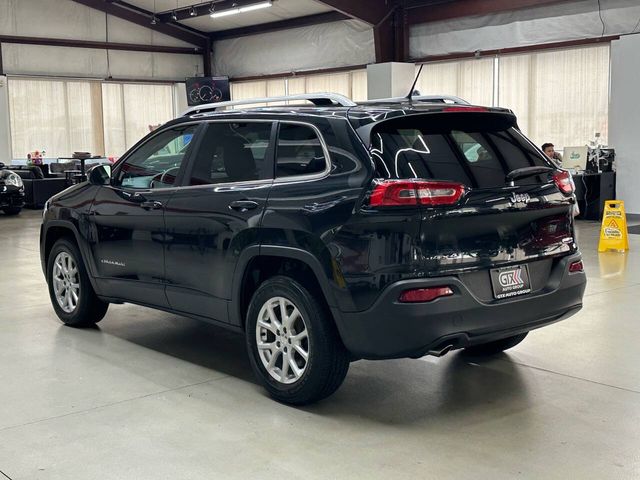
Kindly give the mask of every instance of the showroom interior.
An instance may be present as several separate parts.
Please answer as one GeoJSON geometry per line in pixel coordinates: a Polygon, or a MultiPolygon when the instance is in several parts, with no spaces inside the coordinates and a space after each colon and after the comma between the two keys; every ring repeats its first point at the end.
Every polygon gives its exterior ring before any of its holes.
{"type": "MultiPolygon", "coordinates": [[[[629,0],[0,0],[0,182],[0,296],[0,479],[319,478],[640,479],[640,354],[636,344],[640,329],[635,313],[640,293],[640,132],[640,3],[629,0]],[[41,257],[41,226],[62,194],[92,183],[93,171],[114,172],[127,151],[174,119],[220,113],[252,118],[254,109],[288,118],[303,111],[309,117],[340,116],[342,107],[362,110],[362,118],[380,119],[379,100],[399,115],[435,108],[454,115],[514,113],[519,129],[540,157],[549,143],[559,155],[548,164],[570,173],[573,237],[557,241],[577,244],[586,276],[581,309],[568,319],[531,331],[525,341],[502,353],[478,357],[453,345],[383,361],[352,355],[344,383],[329,398],[299,406],[273,400],[255,377],[244,334],[168,309],[150,309],[138,301],[112,302],[102,322],[90,328],[70,328],[56,317],[41,257]],[[1,203],[15,183],[23,203],[1,203]]],[[[57,220],[84,223],[95,220],[73,217],[84,201],[79,197],[57,220]]],[[[236,283],[216,270],[197,278],[197,282],[236,283]]],[[[331,261],[328,273],[346,284],[341,272],[339,262],[331,261]]],[[[513,193],[512,207],[532,199],[513,193]]],[[[328,206],[315,202],[304,218],[328,206]]],[[[546,226],[551,237],[561,221],[546,226]]],[[[112,252],[111,268],[122,266],[112,252]]]]}

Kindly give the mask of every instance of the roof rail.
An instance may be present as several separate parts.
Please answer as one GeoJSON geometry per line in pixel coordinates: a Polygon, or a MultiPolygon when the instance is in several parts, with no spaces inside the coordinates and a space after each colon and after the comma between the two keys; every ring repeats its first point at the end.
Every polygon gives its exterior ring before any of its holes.
{"type": "Polygon", "coordinates": [[[185,116],[196,113],[200,113],[208,111],[214,111],[220,108],[234,106],[249,105],[259,103],[271,103],[289,101],[306,100],[311,102],[317,106],[329,106],[336,105],[346,107],[352,107],[358,105],[351,100],[343,95],[332,93],[313,93],[309,94],[301,94],[285,96],[262,98],[229,101],[199,105],[188,109],[180,116],[185,116]]]}
{"type": "Polygon", "coordinates": [[[410,99],[406,97],[399,97],[376,99],[359,102],[361,104],[385,103],[421,102],[428,103],[441,103],[463,105],[470,105],[469,102],[459,97],[450,95],[422,95],[420,96],[414,96],[410,99]]]}

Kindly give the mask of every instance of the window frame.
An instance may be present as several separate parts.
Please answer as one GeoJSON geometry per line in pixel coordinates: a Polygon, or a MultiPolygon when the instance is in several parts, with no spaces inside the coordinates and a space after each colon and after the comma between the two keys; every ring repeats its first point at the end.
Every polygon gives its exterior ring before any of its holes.
{"type": "Polygon", "coordinates": [[[182,187],[184,183],[186,168],[190,164],[195,148],[199,143],[202,136],[203,126],[201,121],[188,121],[190,122],[176,123],[165,125],[152,132],[140,140],[113,165],[109,186],[125,191],[142,192],[149,192],[173,190],[182,187]],[[175,184],[169,187],[165,187],[148,189],[137,189],[113,184],[114,180],[119,173],[123,165],[139,150],[156,137],[176,128],[184,127],[195,126],[194,137],[188,146],[188,149],[182,161],[177,175],[175,184]]]}
{"type": "Polygon", "coordinates": [[[276,152],[275,140],[277,137],[278,125],[278,121],[273,119],[251,119],[227,117],[225,118],[202,120],[198,136],[195,140],[193,149],[189,156],[179,187],[184,189],[205,188],[213,188],[245,184],[269,184],[274,182],[275,174],[275,150],[276,152]],[[189,185],[195,164],[196,154],[199,150],[206,131],[211,123],[272,123],[268,148],[267,149],[264,160],[265,164],[264,170],[270,173],[271,178],[233,182],[224,182],[200,185],[189,185]]]}
{"type": "Polygon", "coordinates": [[[277,129],[274,142],[273,170],[274,184],[279,184],[297,182],[312,181],[325,178],[330,174],[332,167],[332,163],[327,144],[319,128],[314,124],[309,122],[289,120],[282,120],[277,122],[277,129]],[[276,173],[277,169],[278,148],[280,129],[282,124],[287,125],[296,125],[308,127],[315,131],[318,138],[325,157],[325,167],[323,171],[311,174],[295,175],[284,177],[277,177],[276,173]]]}

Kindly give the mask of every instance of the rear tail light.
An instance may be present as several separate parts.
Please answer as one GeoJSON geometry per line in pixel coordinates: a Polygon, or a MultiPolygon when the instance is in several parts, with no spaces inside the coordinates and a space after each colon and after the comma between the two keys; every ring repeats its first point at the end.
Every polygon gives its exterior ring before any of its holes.
{"type": "Polygon", "coordinates": [[[569,272],[572,273],[583,272],[584,270],[584,266],[582,261],[577,261],[570,264],[569,268],[569,272]]]}
{"type": "Polygon", "coordinates": [[[399,300],[402,303],[421,303],[430,302],[438,298],[454,295],[451,287],[433,287],[429,288],[414,289],[405,291],[400,295],[399,300]]]}
{"type": "Polygon", "coordinates": [[[464,192],[464,185],[450,182],[430,181],[390,180],[382,180],[377,183],[370,197],[369,204],[374,207],[387,206],[409,206],[418,205],[433,206],[452,205],[458,203],[464,192]]]}
{"type": "Polygon", "coordinates": [[[570,176],[569,172],[565,171],[557,171],[553,177],[554,181],[557,186],[563,193],[568,195],[573,194],[574,190],[574,186],[570,176]]]}

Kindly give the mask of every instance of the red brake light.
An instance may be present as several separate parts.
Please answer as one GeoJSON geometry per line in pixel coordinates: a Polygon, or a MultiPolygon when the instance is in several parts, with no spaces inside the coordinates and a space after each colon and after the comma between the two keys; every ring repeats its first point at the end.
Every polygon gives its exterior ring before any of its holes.
{"type": "Polygon", "coordinates": [[[577,261],[570,264],[569,268],[569,272],[572,273],[583,272],[584,270],[584,266],[582,261],[577,261]]]}
{"type": "Polygon", "coordinates": [[[431,288],[427,288],[408,290],[403,292],[399,297],[399,301],[403,303],[421,303],[430,302],[438,298],[453,295],[453,290],[449,287],[433,287],[431,288]]]}
{"type": "Polygon", "coordinates": [[[418,205],[433,206],[452,205],[458,203],[464,192],[465,187],[461,184],[452,182],[430,181],[392,180],[384,180],[378,182],[373,191],[370,197],[369,204],[376,207],[383,206],[405,206],[418,205]]]}
{"type": "Polygon", "coordinates": [[[489,110],[485,107],[478,107],[460,106],[456,106],[454,107],[447,107],[443,109],[443,112],[451,113],[454,112],[488,112],[489,110]]]}
{"type": "Polygon", "coordinates": [[[571,179],[569,172],[560,170],[556,172],[553,177],[555,183],[560,190],[565,194],[569,195],[574,193],[574,186],[571,179]]]}

